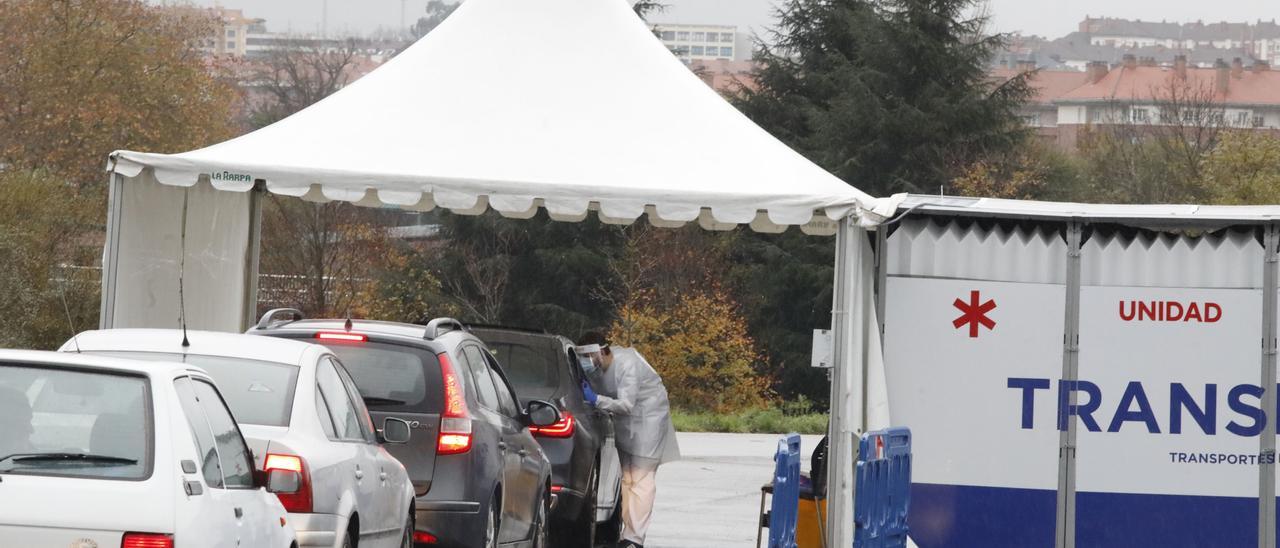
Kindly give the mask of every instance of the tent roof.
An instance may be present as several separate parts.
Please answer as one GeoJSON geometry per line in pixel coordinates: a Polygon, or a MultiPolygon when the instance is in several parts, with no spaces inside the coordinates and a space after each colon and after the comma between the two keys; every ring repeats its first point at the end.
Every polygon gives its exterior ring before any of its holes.
{"type": "Polygon", "coordinates": [[[1172,228],[1211,228],[1240,224],[1257,224],[1280,221],[1280,205],[1238,206],[1179,204],[1095,204],[949,196],[900,194],[884,201],[895,203],[899,211],[977,217],[1044,220],[1049,221],[1078,220],[1082,221],[1111,222],[1141,226],[1172,228]]]}
{"type": "Polygon", "coordinates": [[[437,205],[469,214],[491,207],[510,217],[531,217],[541,205],[556,220],[581,220],[593,209],[607,222],[630,223],[647,211],[653,224],[674,226],[695,220],[712,229],[746,223],[766,232],[797,224],[812,232],[831,232],[834,219],[872,207],[874,200],[799,155],[748,120],[672,56],[623,0],[468,0],[436,30],[381,67],[324,100],[272,126],[199,150],[171,155],[119,151],[112,155],[114,171],[131,178],[148,168],[162,184],[189,186],[204,178],[221,190],[246,191],[262,179],[270,192],[316,199],[426,209],[437,205]]]}

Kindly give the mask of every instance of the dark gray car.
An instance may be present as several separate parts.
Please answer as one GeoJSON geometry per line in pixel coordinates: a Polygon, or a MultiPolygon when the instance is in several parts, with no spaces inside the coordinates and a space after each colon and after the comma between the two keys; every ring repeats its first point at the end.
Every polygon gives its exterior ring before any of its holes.
{"type": "Polygon", "coordinates": [[[553,402],[561,410],[562,422],[547,428],[531,429],[553,466],[553,487],[559,498],[553,513],[551,539],[557,548],[593,547],[596,543],[617,541],[620,530],[620,514],[617,510],[620,491],[620,469],[617,456],[612,421],[609,415],[584,401],[581,385],[585,378],[570,340],[562,336],[513,327],[468,326],[496,355],[522,402],[536,399],[553,402]]]}
{"type": "Polygon", "coordinates": [[[444,318],[431,321],[427,326],[362,320],[305,319],[295,310],[269,311],[250,334],[306,340],[328,347],[337,354],[353,378],[377,424],[390,416],[408,421],[414,431],[409,444],[387,447],[404,465],[415,488],[415,546],[489,548],[500,546],[546,548],[552,497],[552,467],[528,428],[553,426],[561,419],[555,405],[541,400],[518,400],[500,365],[484,343],[455,320],[444,318]]]}

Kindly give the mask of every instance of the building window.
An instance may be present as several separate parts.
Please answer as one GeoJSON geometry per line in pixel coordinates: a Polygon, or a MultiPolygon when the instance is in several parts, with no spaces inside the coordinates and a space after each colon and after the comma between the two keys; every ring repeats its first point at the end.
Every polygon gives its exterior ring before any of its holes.
{"type": "Polygon", "coordinates": [[[227,29],[226,32],[226,37],[229,38],[235,38],[237,33],[235,29],[227,29]]]}
{"type": "Polygon", "coordinates": [[[720,33],[720,41],[726,43],[732,43],[734,40],[734,33],[720,33]]]}
{"type": "Polygon", "coordinates": [[[235,48],[235,42],[233,41],[230,41],[226,42],[226,49],[229,50],[234,50],[235,48]]]}
{"type": "Polygon", "coordinates": [[[729,47],[721,47],[720,50],[720,55],[723,57],[733,57],[733,49],[729,47]]]}
{"type": "Polygon", "coordinates": [[[704,55],[704,47],[699,45],[694,45],[696,46],[692,46],[691,51],[692,55],[696,56],[700,56],[704,55]]]}
{"type": "Polygon", "coordinates": [[[662,40],[667,41],[674,41],[676,33],[673,31],[662,31],[661,36],[662,40]]]}
{"type": "Polygon", "coordinates": [[[1250,120],[1250,111],[1240,111],[1236,113],[1233,125],[1240,127],[1248,127],[1250,120]]]}
{"type": "Polygon", "coordinates": [[[1130,119],[1134,123],[1147,123],[1149,120],[1149,112],[1144,108],[1133,108],[1130,113],[1131,113],[1130,119]]]}
{"type": "Polygon", "coordinates": [[[680,31],[682,32],[677,32],[677,36],[676,41],[689,41],[689,32],[685,31],[680,31]]]}
{"type": "Polygon", "coordinates": [[[1265,122],[1264,117],[1260,115],[1252,117],[1252,126],[1256,128],[1264,126],[1265,122]]]}
{"type": "Polygon", "coordinates": [[[702,42],[706,40],[704,32],[694,32],[692,35],[692,41],[698,42],[702,42]]]}
{"type": "Polygon", "coordinates": [[[1029,127],[1038,127],[1041,125],[1040,120],[1040,113],[1033,113],[1035,114],[1023,115],[1022,114],[1021,118],[1024,124],[1029,127]]]}

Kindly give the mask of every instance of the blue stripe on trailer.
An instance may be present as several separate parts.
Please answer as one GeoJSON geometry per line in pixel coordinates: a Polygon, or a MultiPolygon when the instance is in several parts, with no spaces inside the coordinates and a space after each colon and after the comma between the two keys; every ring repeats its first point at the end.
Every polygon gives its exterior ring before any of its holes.
{"type": "Polygon", "coordinates": [[[1257,498],[1203,496],[1128,494],[1077,492],[1076,525],[1077,546],[1100,547],[1162,546],[1167,547],[1236,547],[1257,545],[1257,498]]]}
{"type": "Polygon", "coordinates": [[[1002,488],[913,483],[908,519],[911,539],[922,548],[945,547],[1033,547],[1054,546],[1056,492],[1052,490],[1002,488]]]}

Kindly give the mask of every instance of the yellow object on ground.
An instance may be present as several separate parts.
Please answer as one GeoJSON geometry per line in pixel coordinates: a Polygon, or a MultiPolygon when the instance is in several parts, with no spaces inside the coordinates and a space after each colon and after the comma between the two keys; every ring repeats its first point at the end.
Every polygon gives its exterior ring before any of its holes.
{"type": "Polygon", "coordinates": [[[823,498],[817,500],[810,494],[802,493],[799,501],[796,534],[797,548],[823,548],[823,534],[825,526],[825,518],[827,510],[827,501],[823,498]]]}

